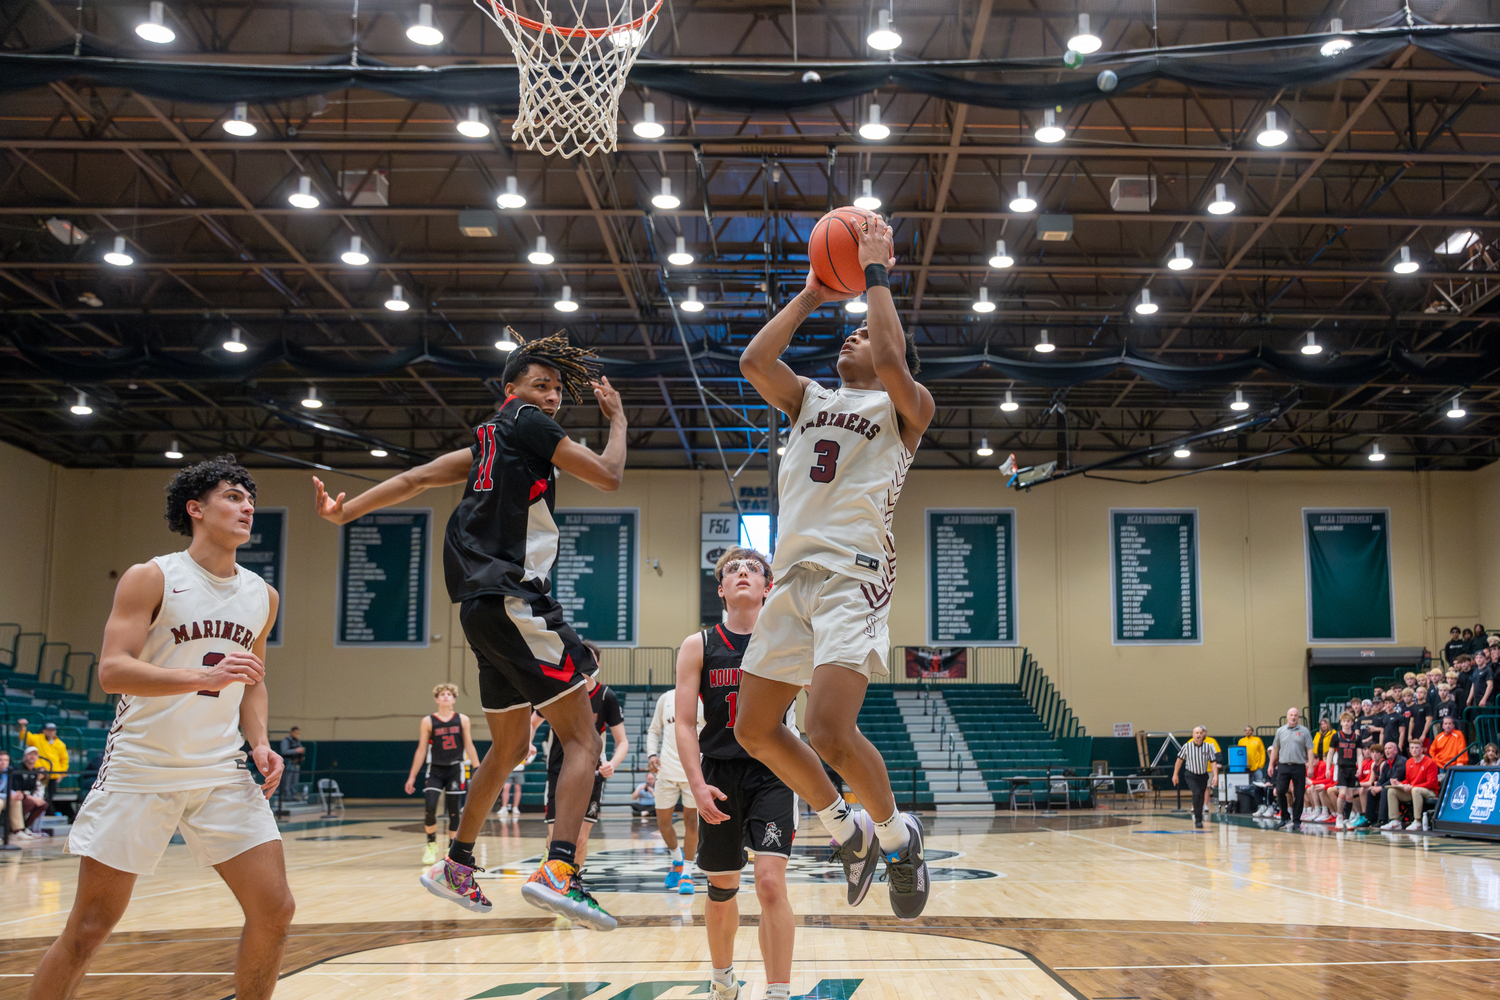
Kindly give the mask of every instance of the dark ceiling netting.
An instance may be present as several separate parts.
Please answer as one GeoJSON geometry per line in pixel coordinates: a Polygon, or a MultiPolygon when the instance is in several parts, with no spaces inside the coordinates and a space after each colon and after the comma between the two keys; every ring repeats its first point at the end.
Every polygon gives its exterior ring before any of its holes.
{"type": "MultiPolygon", "coordinates": [[[[1096,77],[1105,67],[1117,76],[1116,94],[1159,80],[1171,80],[1202,89],[1265,93],[1333,80],[1386,59],[1411,44],[1451,64],[1500,78],[1500,24],[1436,25],[1401,11],[1364,24],[1344,23],[1353,45],[1333,58],[1319,53],[1326,36],[1326,17],[1311,25],[1314,35],[1210,42],[1177,48],[1097,55],[1076,71],[1042,60],[990,60],[969,64],[900,62],[850,68],[806,62],[777,75],[746,76],[743,67],[719,66],[640,61],[631,73],[631,82],[703,105],[741,111],[781,111],[842,101],[883,87],[924,94],[958,103],[1017,110],[1084,104],[1104,96],[1096,77]],[[822,68],[823,80],[803,83],[800,76],[807,68],[822,68]]],[[[212,104],[287,100],[352,88],[378,91],[411,100],[454,105],[479,102],[501,113],[515,110],[518,95],[516,70],[506,66],[397,67],[340,62],[300,66],[261,66],[124,59],[85,45],[80,52],[0,53],[0,93],[25,90],[72,78],[129,90],[157,99],[212,104]]]]}

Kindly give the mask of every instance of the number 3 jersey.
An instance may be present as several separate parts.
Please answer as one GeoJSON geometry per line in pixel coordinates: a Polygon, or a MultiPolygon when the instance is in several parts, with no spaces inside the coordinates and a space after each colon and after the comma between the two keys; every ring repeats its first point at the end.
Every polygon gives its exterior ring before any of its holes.
{"type": "MultiPolygon", "coordinates": [[[[94,789],[107,791],[166,792],[209,787],[234,781],[243,774],[242,736],[239,716],[246,685],[234,682],[221,691],[150,697],[122,694],[109,732],[94,789]]],[[[161,606],[149,629],[139,659],[166,669],[198,669],[216,664],[231,652],[253,651],[254,642],[271,623],[268,585],[259,575],[238,565],[234,577],[221,578],[208,573],[185,551],[153,558],[164,578],[161,606]]]]}
{"type": "Polygon", "coordinates": [[[804,390],[801,410],[791,427],[779,474],[779,530],[772,569],[778,579],[796,563],[808,562],[861,581],[889,588],[895,580],[895,547],[891,520],[912,457],[901,440],[896,409],[887,392],[843,387],[831,390],[810,381],[804,390]]]}

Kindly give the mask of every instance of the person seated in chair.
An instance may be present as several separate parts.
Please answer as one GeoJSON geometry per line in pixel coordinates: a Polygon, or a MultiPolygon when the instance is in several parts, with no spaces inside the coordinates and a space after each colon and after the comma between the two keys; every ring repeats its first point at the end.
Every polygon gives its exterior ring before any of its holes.
{"type": "Polygon", "coordinates": [[[1382,828],[1388,830],[1401,830],[1400,807],[1401,803],[1409,803],[1412,811],[1412,822],[1404,828],[1409,831],[1427,830],[1427,819],[1424,809],[1425,802],[1437,800],[1439,785],[1439,766],[1433,759],[1425,755],[1420,739],[1412,739],[1409,744],[1410,755],[1407,761],[1404,780],[1391,781],[1387,791],[1389,821],[1382,828]]]}
{"type": "Polygon", "coordinates": [[[29,829],[46,812],[46,800],[38,794],[35,774],[19,769],[12,771],[9,751],[0,750],[0,821],[9,824],[9,831],[13,839],[25,840],[34,839],[29,829]],[[15,823],[11,822],[12,802],[19,820],[15,823]]]}

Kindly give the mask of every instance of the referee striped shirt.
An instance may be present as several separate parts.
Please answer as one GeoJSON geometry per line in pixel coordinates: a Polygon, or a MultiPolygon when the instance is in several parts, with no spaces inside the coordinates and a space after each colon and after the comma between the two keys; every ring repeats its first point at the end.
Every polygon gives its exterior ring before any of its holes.
{"type": "Polygon", "coordinates": [[[1185,762],[1186,769],[1192,773],[1201,775],[1207,774],[1214,757],[1213,747],[1205,741],[1201,745],[1190,740],[1180,749],[1178,757],[1185,762]]]}

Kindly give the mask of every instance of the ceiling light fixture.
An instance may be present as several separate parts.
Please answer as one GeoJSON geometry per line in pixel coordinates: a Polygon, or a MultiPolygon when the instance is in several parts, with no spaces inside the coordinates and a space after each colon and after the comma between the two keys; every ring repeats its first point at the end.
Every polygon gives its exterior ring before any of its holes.
{"type": "Polygon", "coordinates": [[[1186,255],[1184,244],[1181,242],[1176,242],[1174,250],[1174,256],[1166,263],[1169,269],[1180,271],[1190,269],[1194,266],[1194,262],[1192,258],[1186,255]]]}
{"type": "Polygon", "coordinates": [[[1186,447],[1179,447],[1173,451],[1174,458],[1183,459],[1191,456],[1191,450],[1186,447]]]}
{"type": "Polygon", "coordinates": [[[1242,390],[1236,389],[1234,399],[1230,404],[1229,408],[1234,411],[1241,412],[1249,409],[1250,403],[1244,399],[1242,390]]]}
{"type": "Polygon", "coordinates": [[[1037,141],[1048,144],[1060,142],[1066,137],[1066,131],[1056,124],[1055,111],[1049,108],[1044,111],[1043,124],[1035,130],[1034,137],[1037,141]]]}
{"type": "Polygon", "coordinates": [[[1456,254],[1465,250],[1479,240],[1478,234],[1472,231],[1462,230],[1453,234],[1435,248],[1435,252],[1441,254],[1456,254]]]}
{"type": "Polygon", "coordinates": [[[1320,54],[1325,57],[1334,57],[1351,48],[1353,44],[1352,40],[1339,34],[1343,31],[1342,19],[1338,18],[1332,18],[1329,24],[1329,32],[1339,36],[1326,41],[1320,48],[1320,54]]]}
{"type": "Polygon", "coordinates": [[[1066,42],[1068,49],[1085,55],[1094,53],[1102,47],[1102,40],[1092,33],[1088,14],[1084,13],[1079,15],[1077,33],[1066,42]]]}
{"type": "Polygon", "coordinates": [[[1419,268],[1419,264],[1411,258],[1409,246],[1404,245],[1399,248],[1399,257],[1392,269],[1399,274],[1408,274],[1416,272],[1419,268]]]}
{"type": "Polygon", "coordinates": [[[1003,269],[1013,266],[1014,260],[1006,251],[1005,240],[997,240],[995,255],[990,258],[989,264],[992,268],[1003,269]]]}
{"type": "Polygon", "coordinates": [[[1207,210],[1210,214],[1223,215],[1234,212],[1237,207],[1236,203],[1228,198],[1226,184],[1218,183],[1215,187],[1215,198],[1207,205],[1207,210]]]}
{"type": "Polygon", "coordinates": [[[669,210],[678,208],[681,204],[680,199],[673,195],[671,188],[671,182],[669,177],[662,177],[660,193],[652,197],[652,203],[656,208],[669,210]]]}
{"type": "Polygon", "coordinates": [[[175,32],[165,24],[165,9],[163,0],[152,0],[148,9],[148,20],[136,24],[135,33],[144,40],[156,44],[169,44],[175,40],[175,32]]]}
{"type": "Polygon", "coordinates": [[[868,302],[861,296],[846,301],[845,310],[852,314],[862,314],[867,312],[868,308],[868,302]]]}
{"type": "Polygon", "coordinates": [[[444,33],[433,24],[433,6],[429,3],[421,3],[419,7],[417,23],[410,26],[405,33],[408,39],[414,43],[425,46],[435,46],[442,43],[444,39],[444,33]]]}
{"type": "Polygon", "coordinates": [[[1054,352],[1056,349],[1055,345],[1050,342],[1048,330],[1042,329],[1039,335],[1039,342],[1033,347],[1036,352],[1045,354],[1054,352]]]}
{"type": "Polygon", "coordinates": [[[467,118],[456,122],[456,129],[462,135],[469,138],[483,138],[491,135],[491,129],[488,123],[481,119],[479,105],[471,104],[468,109],[467,118]]]}
{"type": "Polygon", "coordinates": [[[1276,111],[1267,111],[1264,128],[1256,136],[1256,141],[1259,145],[1269,147],[1284,144],[1288,138],[1288,132],[1278,127],[1276,111]]]}
{"type": "Polygon", "coordinates": [[[989,300],[987,288],[981,287],[979,290],[978,297],[972,304],[972,310],[978,313],[985,314],[992,312],[996,309],[996,304],[989,300]]]}
{"type": "Polygon", "coordinates": [[[317,209],[321,204],[320,200],[312,191],[310,176],[303,175],[299,178],[297,190],[288,195],[288,201],[293,207],[304,210],[317,209]]]}
{"type": "Polygon", "coordinates": [[[561,290],[560,296],[553,304],[554,309],[560,312],[570,313],[579,310],[579,303],[573,300],[572,295],[572,290],[570,286],[564,285],[561,290]]]}
{"type": "Polygon", "coordinates": [[[1370,452],[1367,459],[1371,462],[1383,462],[1387,456],[1381,450],[1378,440],[1372,443],[1370,452]]]}
{"type": "Polygon", "coordinates": [[[669,263],[675,266],[688,266],[694,262],[694,255],[686,250],[685,236],[677,236],[675,243],[675,250],[667,256],[669,263]]]}
{"type": "Polygon", "coordinates": [[[1446,413],[1446,417],[1457,419],[1466,416],[1466,410],[1461,403],[1461,399],[1459,395],[1455,395],[1452,400],[1449,409],[1446,413]]]}
{"type": "Polygon", "coordinates": [[[1151,300],[1149,289],[1142,289],[1139,300],[1134,307],[1135,312],[1140,315],[1154,315],[1159,309],[1158,305],[1151,300]]]}
{"type": "Polygon", "coordinates": [[[1003,402],[1000,405],[1000,409],[1004,412],[1014,412],[1019,409],[1019,404],[1014,401],[1012,391],[1006,390],[1003,402]]]}
{"type": "Polygon", "coordinates": [[[409,303],[405,300],[403,286],[395,283],[392,287],[390,298],[384,302],[385,309],[395,312],[406,312],[410,307],[409,303]]]}
{"type": "Polygon", "coordinates": [[[495,349],[500,352],[507,354],[516,349],[518,345],[516,341],[510,339],[508,335],[502,335],[501,339],[497,340],[494,345],[495,349]]]}
{"type": "Polygon", "coordinates": [[[1306,334],[1306,340],[1304,344],[1300,349],[1302,354],[1310,356],[1316,355],[1322,353],[1323,347],[1317,343],[1314,332],[1310,330],[1306,334]]]}
{"type": "Polygon", "coordinates": [[[879,209],[882,203],[881,199],[873,194],[872,187],[872,180],[866,176],[862,181],[861,194],[852,201],[855,207],[872,211],[879,209]]]}
{"type": "Polygon", "coordinates": [[[976,450],[976,454],[980,457],[989,457],[993,455],[993,450],[989,445],[986,437],[982,437],[980,445],[976,450]]]}
{"type": "Polygon", "coordinates": [[[1028,187],[1026,181],[1018,181],[1016,188],[1016,195],[1010,202],[1008,207],[1011,212],[1018,214],[1027,214],[1036,210],[1037,202],[1029,196],[1028,187]]]}
{"type": "Polygon", "coordinates": [[[635,123],[632,129],[636,136],[647,139],[656,139],[662,137],[665,133],[665,127],[656,121],[654,102],[644,102],[642,120],[635,123]]]}
{"type": "Polygon", "coordinates": [[[519,209],[526,205],[527,199],[519,192],[517,178],[513,175],[506,178],[505,190],[495,197],[498,207],[505,209],[519,209]]]}
{"type": "Polygon", "coordinates": [[[890,129],[881,122],[881,110],[879,104],[870,104],[867,121],[859,127],[859,133],[863,138],[873,141],[880,141],[889,137],[890,129]]]}
{"type": "Polygon", "coordinates": [[[538,235],[534,251],[529,252],[527,258],[530,263],[540,266],[546,266],[552,264],[555,259],[554,255],[548,251],[546,237],[538,235]]]}
{"type": "Polygon", "coordinates": [[[372,457],[379,458],[384,458],[388,456],[388,450],[381,448],[372,448],[369,453],[372,457]]]}
{"type": "Polygon", "coordinates": [[[113,249],[103,255],[104,261],[112,265],[122,267],[129,266],[134,263],[134,258],[127,250],[125,236],[116,236],[113,243],[113,249]]]}
{"type": "Polygon", "coordinates": [[[300,402],[304,408],[313,409],[321,409],[324,405],[324,401],[318,395],[316,385],[309,384],[306,395],[300,402]]]}
{"type": "Polygon", "coordinates": [[[222,349],[227,352],[236,354],[245,353],[248,349],[248,345],[243,342],[242,337],[242,331],[240,327],[234,326],[231,330],[229,337],[221,345],[222,349]]]}
{"type": "Polygon", "coordinates": [[[88,403],[86,394],[80,390],[77,394],[76,402],[70,408],[70,412],[75,415],[86,416],[93,413],[93,409],[88,403]]]}
{"type": "Polygon", "coordinates": [[[871,48],[882,51],[892,50],[900,46],[903,38],[891,27],[891,13],[887,10],[879,10],[877,14],[877,24],[867,37],[867,43],[871,48]]]}
{"type": "Polygon", "coordinates": [[[168,449],[164,452],[164,456],[168,459],[174,461],[183,459],[184,455],[180,449],[179,442],[175,439],[173,439],[168,449]]]}
{"type": "Polygon", "coordinates": [[[689,285],[687,297],[679,304],[684,311],[693,312],[700,312],[704,310],[705,305],[697,296],[697,287],[694,285],[689,285]]]}
{"type": "Polygon", "coordinates": [[[370,262],[369,256],[363,251],[361,237],[356,235],[351,237],[348,249],[341,254],[341,260],[345,263],[352,266],[364,266],[370,262]]]}
{"type": "Polygon", "coordinates": [[[255,124],[248,119],[248,102],[236,102],[232,117],[224,121],[222,126],[225,131],[232,135],[243,138],[254,136],[258,130],[255,124]]]}

